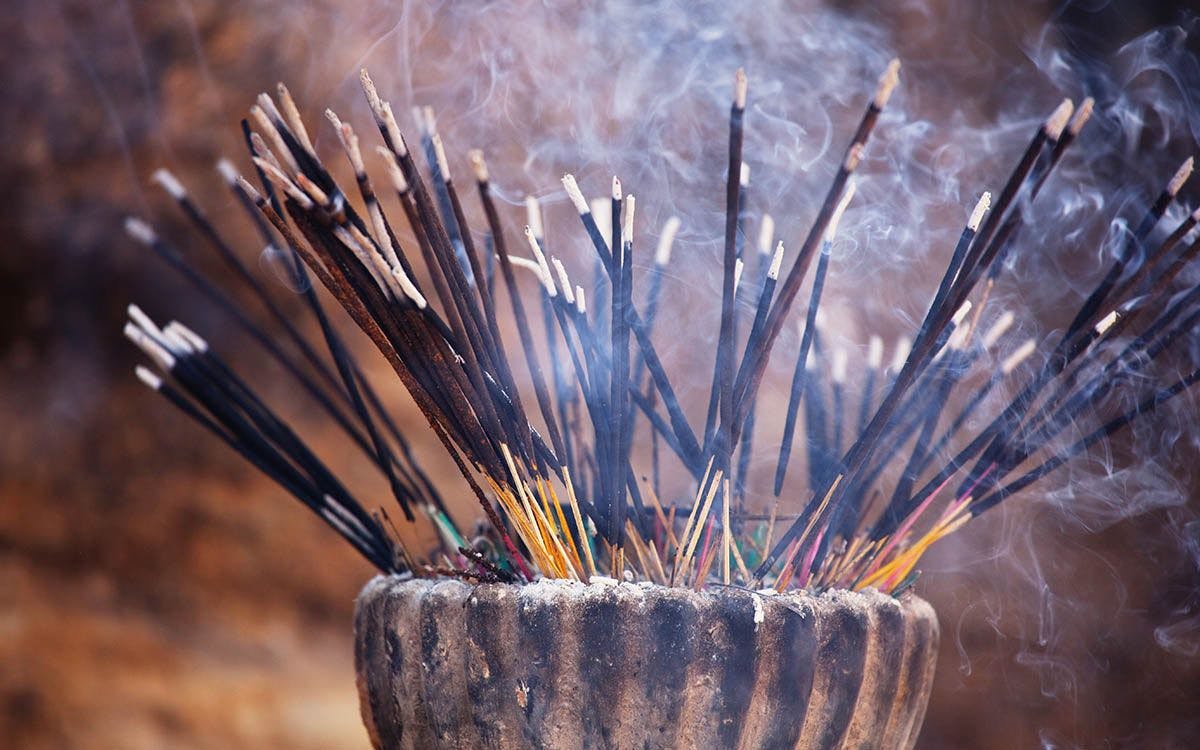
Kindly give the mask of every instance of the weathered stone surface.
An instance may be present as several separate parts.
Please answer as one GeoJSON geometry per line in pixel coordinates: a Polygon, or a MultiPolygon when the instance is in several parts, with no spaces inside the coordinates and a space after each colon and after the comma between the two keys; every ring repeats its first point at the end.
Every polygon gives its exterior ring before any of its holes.
{"type": "Polygon", "coordinates": [[[357,600],[357,660],[362,714],[376,748],[500,748],[879,748],[912,748],[928,700],[938,637],[936,617],[927,603],[909,594],[898,600],[875,592],[765,595],[734,589],[694,592],[645,584],[581,584],[556,580],[515,586],[376,577],[357,600]]]}

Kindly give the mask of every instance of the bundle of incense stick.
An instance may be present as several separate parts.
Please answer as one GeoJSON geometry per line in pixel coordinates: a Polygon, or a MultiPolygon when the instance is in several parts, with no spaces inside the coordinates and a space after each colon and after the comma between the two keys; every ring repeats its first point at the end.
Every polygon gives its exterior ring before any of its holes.
{"type": "Polygon", "coordinates": [[[679,220],[667,221],[641,294],[635,294],[635,200],[614,177],[610,199],[589,202],[570,174],[561,180],[596,255],[584,271],[570,268],[550,251],[537,201],[529,199],[523,234],[494,202],[483,154],[468,153],[487,231],[480,248],[431,110],[414,109],[422,149],[413,150],[365,71],[360,78],[383,144],[376,146],[387,179],[371,179],[357,133],[329,110],[325,114],[355,175],[357,199],[345,192],[319,157],[288,89],[259,97],[243,127],[254,184],[224,160],[218,166],[229,188],[318,323],[323,342],[307,341],[175,177],[161,170],[155,176],[210,246],[257,297],[274,323],[268,332],[146,223],[130,218],[127,231],[186,277],[269,353],[379,470],[408,524],[434,524],[438,548],[414,550],[384,509],[363,502],[199,335],[176,321],[161,327],[132,305],[126,332],[162,372],[137,367],[137,376],[309,507],[379,569],[488,582],[608,576],[699,588],[711,582],[756,587],[875,588],[896,593],[914,581],[916,563],[931,544],[1164,403],[1200,379],[1200,369],[1155,366],[1200,324],[1200,288],[1177,295],[1172,282],[1200,249],[1200,240],[1187,241],[1200,217],[1196,211],[1160,241],[1150,239],[1192,171],[1192,159],[1182,165],[1126,237],[1110,267],[1036,366],[1021,366],[1040,345],[1004,340],[1016,316],[986,307],[991,288],[1026,225],[1026,214],[1091,115],[1093,102],[1064,102],[1040,125],[995,200],[986,191],[973,208],[919,327],[895,346],[891,367],[883,367],[884,344],[872,336],[860,383],[848,382],[848,355],[823,336],[822,292],[831,269],[838,219],[853,206],[856,168],[899,76],[896,60],[884,72],[803,241],[787,251],[764,215],[757,252],[746,251],[748,171],[742,161],[748,80],[738,70],[730,109],[720,320],[710,392],[701,430],[690,421],[652,335],[679,220]],[[426,474],[327,312],[316,284],[331,295],[391,365],[488,518],[482,531],[465,535],[452,519],[441,487],[426,474]],[[757,396],[771,355],[795,362],[772,499],[748,491],[757,396]],[[660,466],[668,458],[683,466],[691,484],[663,492],[660,466]],[[797,352],[776,347],[789,320],[801,331],[797,352]],[[807,477],[787,477],[792,452],[806,452],[807,477]],[[795,304],[814,261],[807,308],[795,304]],[[518,388],[517,369],[528,370],[533,399],[518,388]],[[383,203],[399,204],[409,235],[383,203]],[[633,448],[638,422],[649,437],[633,448]],[[571,278],[592,269],[586,288],[571,278]],[[998,408],[996,394],[1017,393],[998,408]],[[803,406],[804,435],[794,441],[803,406]]]}

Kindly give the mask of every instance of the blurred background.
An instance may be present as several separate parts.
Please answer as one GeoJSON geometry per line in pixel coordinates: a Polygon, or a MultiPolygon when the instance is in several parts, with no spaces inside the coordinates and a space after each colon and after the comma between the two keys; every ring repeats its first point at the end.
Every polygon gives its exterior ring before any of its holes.
{"type": "MultiPolygon", "coordinates": [[[[861,207],[848,213],[844,264],[831,270],[831,294],[846,342],[865,347],[865,330],[895,336],[923,309],[903,291],[905,279],[926,290],[980,190],[997,187],[1038,121],[1064,96],[1097,95],[1102,115],[1065,171],[1080,187],[1049,200],[1060,220],[1096,213],[1062,255],[1017,254],[1013,285],[997,291],[1030,335],[1049,335],[1100,266],[1095,238],[1127,204],[1133,214],[1197,145],[1197,34],[1184,2],[1084,2],[1065,7],[1038,2],[763,3],[734,8],[685,3],[606,4],[604,11],[552,1],[461,4],[177,0],[151,3],[16,0],[0,22],[0,129],[0,637],[0,746],[16,748],[364,748],[352,664],[352,600],[374,571],[295,502],[135,382],[135,352],[120,335],[127,302],[136,301],[156,317],[183,319],[209,338],[344,476],[378,492],[363,462],[297,394],[282,372],[178,277],[125,237],[120,225],[128,213],[147,217],[214,278],[229,279],[147,177],[160,165],[174,170],[268,280],[273,274],[212,167],[228,154],[244,169],[238,122],[258,92],[288,81],[324,154],[336,148],[319,112],[332,105],[373,144],[356,74],[365,63],[400,114],[413,104],[433,104],[463,175],[465,148],[484,146],[515,231],[524,220],[516,206],[528,191],[544,196],[552,227],[571,227],[556,177],[571,169],[597,194],[615,170],[638,199],[650,236],[673,211],[686,217],[676,253],[681,278],[703,290],[722,208],[723,130],[732,70],[745,62],[752,79],[747,152],[759,210],[771,210],[786,241],[801,232],[885,60],[900,55],[904,81],[864,165],[861,207]]],[[[939,611],[943,635],[937,683],[920,746],[934,748],[1196,747],[1200,741],[1200,540],[1194,399],[1111,447],[1077,475],[1064,473],[969,527],[928,556],[918,589],[939,611]]],[[[359,339],[362,361],[411,433],[428,470],[455,491],[454,471],[381,360],[359,339]]],[[[678,294],[665,318],[713,331],[688,295],[678,294]]],[[[684,334],[664,343],[676,363],[712,363],[684,334]]],[[[312,331],[297,297],[275,282],[276,298],[312,331]]],[[[764,397],[787,399],[781,385],[764,397]]]]}

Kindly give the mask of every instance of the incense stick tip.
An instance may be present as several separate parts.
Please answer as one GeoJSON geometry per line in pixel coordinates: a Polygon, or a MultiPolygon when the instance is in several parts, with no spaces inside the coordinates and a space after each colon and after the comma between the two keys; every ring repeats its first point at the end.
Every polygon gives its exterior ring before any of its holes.
{"type": "Polygon", "coordinates": [[[146,332],[132,322],[127,322],[123,329],[123,335],[156,362],[161,369],[168,372],[172,370],[176,361],[176,357],[146,332]]]}
{"type": "Polygon", "coordinates": [[[831,243],[837,231],[838,226],[843,215],[855,194],[857,185],[857,181],[851,178],[847,183],[843,193],[835,209],[831,215],[827,226],[824,238],[825,241],[831,243]]]}
{"type": "Polygon", "coordinates": [[[370,107],[378,118],[382,105],[379,95],[366,67],[362,67],[359,72],[359,76],[360,84],[367,98],[370,107]]]}
{"type": "Polygon", "coordinates": [[[1097,336],[1102,336],[1116,323],[1119,318],[1119,314],[1117,310],[1113,310],[1095,324],[1094,329],[1097,336]]]}
{"type": "Polygon", "coordinates": [[[393,148],[397,151],[398,155],[402,157],[408,154],[407,145],[395,119],[391,106],[389,102],[382,102],[380,109],[380,118],[393,148]]]}
{"type": "Polygon", "coordinates": [[[263,200],[262,196],[252,184],[242,176],[238,175],[236,179],[236,183],[238,188],[245,192],[248,197],[257,204],[263,200]]]}
{"type": "Polygon", "coordinates": [[[409,299],[413,301],[417,308],[423,310],[427,307],[427,300],[404,271],[400,268],[392,268],[392,275],[399,285],[401,289],[409,299]]]}
{"type": "Polygon", "coordinates": [[[444,183],[449,184],[452,180],[447,157],[445,151],[443,141],[438,133],[433,133],[431,139],[435,152],[435,157],[440,174],[444,183]]]}
{"type": "Polygon", "coordinates": [[[1015,369],[1036,350],[1036,341],[1033,339],[1028,339],[1020,346],[1004,359],[1001,365],[1001,373],[1008,376],[1015,369]]]}
{"type": "Polygon", "coordinates": [[[981,343],[985,349],[990,349],[1011,327],[1015,320],[1015,314],[1010,310],[1006,310],[984,334],[981,339],[981,343]]]}
{"type": "Polygon", "coordinates": [[[484,156],[483,151],[479,149],[473,149],[468,152],[468,158],[472,166],[477,182],[486,184],[489,180],[489,171],[484,156]]]}
{"type": "Polygon", "coordinates": [[[745,110],[748,86],[748,80],[744,68],[738,68],[735,73],[734,82],[734,91],[733,104],[736,109],[741,110],[745,110]]]}
{"type": "Polygon", "coordinates": [[[894,372],[899,372],[903,367],[908,358],[912,345],[912,340],[906,336],[901,336],[897,341],[896,347],[893,356],[891,368],[894,372]]]}
{"type": "Polygon", "coordinates": [[[671,216],[664,224],[658,242],[655,255],[655,264],[660,267],[666,266],[669,263],[675,238],[682,222],[678,216],[671,216]]]}
{"type": "Polygon", "coordinates": [[[1166,192],[1173,197],[1176,196],[1190,177],[1194,168],[1194,157],[1189,156],[1179,167],[1166,188],[1166,192]]]}
{"type": "Polygon", "coordinates": [[[980,198],[972,212],[967,225],[971,232],[977,232],[984,216],[990,208],[991,202],[991,192],[985,191],[980,198]]]}
{"type": "Polygon", "coordinates": [[[409,187],[408,181],[398,163],[393,152],[384,146],[381,145],[376,147],[376,151],[385,162],[394,189],[402,196],[408,193],[409,187]]]}
{"type": "Polygon", "coordinates": [[[273,124],[277,126],[284,125],[282,116],[271,97],[265,92],[260,92],[256,98],[257,105],[265,114],[269,116],[273,124]]]}
{"type": "Polygon", "coordinates": [[[852,172],[856,170],[860,163],[865,149],[864,143],[854,143],[849,149],[843,164],[843,169],[847,172],[852,172]]]}
{"type": "Polygon", "coordinates": [[[784,243],[780,240],[776,246],[772,260],[767,273],[769,279],[778,280],[781,268],[784,252],[784,243]]]}
{"type": "Polygon", "coordinates": [[[1072,137],[1076,137],[1093,114],[1095,103],[1094,97],[1086,97],[1081,103],[1070,120],[1067,127],[1067,131],[1072,137]]]}
{"type": "Polygon", "coordinates": [[[1050,140],[1057,141],[1060,137],[1070,118],[1074,109],[1074,105],[1071,99],[1065,98],[1048,118],[1045,122],[1043,127],[1046,135],[1050,140]]]}
{"type": "Polygon", "coordinates": [[[578,213],[582,216],[589,214],[590,210],[588,203],[577,183],[576,179],[573,174],[568,173],[563,175],[561,181],[568,196],[578,213]]]}
{"type": "Polygon", "coordinates": [[[152,371],[142,365],[135,366],[135,374],[139,380],[152,389],[156,391],[160,390],[162,383],[162,379],[152,371]]]}
{"type": "Polygon", "coordinates": [[[963,321],[969,313],[972,307],[972,302],[969,300],[965,300],[959,308],[957,309],[952,318],[952,322],[956,327],[961,325],[963,321]]]}
{"type": "Polygon", "coordinates": [[[899,58],[893,58],[889,63],[883,74],[880,77],[873,101],[873,106],[877,109],[882,109],[887,103],[899,82],[899,72],[901,65],[899,58]]]}
{"type": "Polygon", "coordinates": [[[551,261],[559,278],[560,283],[565,301],[571,305],[575,305],[575,298],[569,278],[564,265],[558,257],[552,257],[551,261]]]}
{"type": "Polygon", "coordinates": [[[152,319],[135,303],[131,303],[127,305],[126,312],[130,320],[143,330],[150,332],[156,332],[158,329],[157,325],[153,323],[152,319]]]}
{"type": "Polygon", "coordinates": [[[231,161],[223,157],[216,162],[216,170],[221,177],[228,185],[233,186],[237,184],[237,180],[239,176],[238,171],[231,161]]]}
{"type": "Polygon", "coordinates": [[[828,315],[825,308],[821,308],[816,311],[816,314],[814,320],[818,332],[824,331],[827,327],[828,315]]]}
{"type": "Polygon", "coordinates": [[[187,193],[181,182],[168,170],[164,168],[157,168],[152,175],[151,180],[163,188],[174,200],[181,201],[187,197],[187,193]]]}
{"type": "Polygon", "coordinates": [[[614,201],[622,201],[622,188],[621,183],[617,176],[614,175],[612,179],[612,191],[611,196],[614,201]]]}
{"type": "Polygon", "coordinates": [[[636,200],[633,194],[628,194],[624,200],[624,204],[622,230],[622,237],[621,239],[623,244],[631,244],[633,240],[633,226],[636,207],[636,200]]]}
{"type": "Polygon", "coordinates": [[[210,349],[207,340],[202,337],[189,327],[178,321],[171,320],[164,329],[165,332],[176,335],[178,338],[182,339],[193,349],[200,352],[206,352],[210,349]]]}
{"type": "Polygon", "coordinates": [[[525,204],[527,220],[528,224],[532,229],[534,236],[540,240],[544,238],[544,228],[540,202],[536,196],[531,194],[525,196],[525,204]]]}
{"type": "Polygon", "coordinates": [[[871,335],[869,339],[867,359],[867,366],[874,370],[878,370],[882,366],[883,350],[883,342],[881,337],[877,335],[871,335]]]}
{"type": "Polygon", "coordinates": [[[847,352],[842,346],[834,349],[831,362],[831,377],[834,383],[841,385],[845,383],[847,378],[848,362],[848,357],[847,352]]]}
{"type": "Polygon", "coordinates": [[[157,236],[153,229],[144,221],[135,217],[127,217],[124,223],[124,227],[127,234],[133,239],[146,245],[153,245],[157,240],[157,236]]]}
{"type": "Polygon", "coordinates": [[[763,213],[758,240],[758,249],[761,254],[766,255],[772,251],[772,245],[774,241],[775,227],[775,222],[771,214],[763,213]]]}

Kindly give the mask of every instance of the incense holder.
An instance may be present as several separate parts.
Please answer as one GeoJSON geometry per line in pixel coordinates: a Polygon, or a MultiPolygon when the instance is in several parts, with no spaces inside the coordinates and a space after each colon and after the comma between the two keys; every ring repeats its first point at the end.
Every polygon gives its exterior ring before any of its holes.
{"type": "Polygon", "coordinates": [[[920,728],[932,684],[939,633],[933,608],[910,593],[898,599],[875,592],[759,594],[724,586],[700,592],[647,584],[543,581],[528,585],[470,585],[454,580],[424,580],[391,576],[372,579],[358,598],[356,616],[356,663],[362,714],[374,748],[880,748],[912,748],[920,728]]]}

